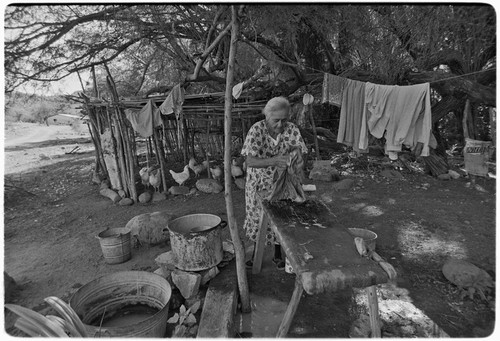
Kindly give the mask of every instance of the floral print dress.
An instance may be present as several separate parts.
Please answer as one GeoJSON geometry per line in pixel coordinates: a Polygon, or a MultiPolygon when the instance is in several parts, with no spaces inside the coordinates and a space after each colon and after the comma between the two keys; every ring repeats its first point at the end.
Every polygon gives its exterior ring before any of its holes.
{"type": "MultiPolygon", "coordinates": [[[[301,148],[302,153],[307,153],[307,148],[297,126],[291,122],[287,122],[282,133],[280,133],[275,141],[269,134],[265,119],[254,124],[248,132],[242,150],[241,155],[246,156],[251,156],[259,158],[267,158],[290,153],[291,149],[297,147],[301,148]]],[[[257,193],[264,190],[269,190],[272,188],[276,167],[271,166],[266,168],[259,168],[247,167],[246,184],[245,188],[246,216],[244,224],[244,228],[247,236],[251,241],[256,242],[257,234],[259,227],[260,218],[262,211],[262,207],[257,199],[257,193]]],[[[276,242],[274,234],[268,225],[266,233],[266,245],[270,245],[276,242]]]]}

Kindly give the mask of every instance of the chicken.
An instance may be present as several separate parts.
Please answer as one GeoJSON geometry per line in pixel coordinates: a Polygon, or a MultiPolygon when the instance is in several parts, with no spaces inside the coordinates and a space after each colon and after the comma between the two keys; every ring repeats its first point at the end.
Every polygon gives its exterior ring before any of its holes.
{"type": "Polygon", "coordinates": [[[213,167],[215,168],[210,167],[210,171],[211,173],[213,178],[217,180],[220,180],[220,178],[223,172],[221,168],[218,166],[213,167]]]}
{"type": "Polygon", "coordinates": [[[156,193],[158,191],[161,184],[161,170],[159,169],[155,169],[157,170],[152,170],[149,174],[149,184],[154,187],[156,193]]]}
{"type": "Polygon", "coordinates": [[[202,164],[204,168],[204,169],[208,169],[209,167],[209,162],[206,160],[205,159],[202,163],[202,164]]]}
{"type": "Polygon", "coordinates": [[[146,187],[149,186],[149,173],[151,169],[148,167],[144,167],[140,169],[139,174],[140,175],[142,184],[146,187]]]}
{"type": "Polygon", "coordinates": [[[231,174],[234,179],[237,177],[241,176],[243,175],[243,171],[241,167],[239,166],[238,165],[236,159],[234,159],[232,160],[231,169],[231,174]]]}
{"type": "Polygon", "coordinates": [[[188,180],[190,176],[189,171],[189,165],[185,165],[184,168],[183,172],[177,173],[172,170],[169,170],[170,174],[171,174],[173,179],[181,186],[188,180]]]}
{"type": "Polygon", "coordinates": [[[194,168],[197,164],[197,162],[194,157],[191,157],[188,163],[189,168],[195,172],[194,168]]]}
{"type": "Polygon", "coordinates": [[[204,164],[199,164],[195,165],[192,169],[196,176],[197,177],[199,177],[199,174],[206,168],[202,165],[204,164]]]}

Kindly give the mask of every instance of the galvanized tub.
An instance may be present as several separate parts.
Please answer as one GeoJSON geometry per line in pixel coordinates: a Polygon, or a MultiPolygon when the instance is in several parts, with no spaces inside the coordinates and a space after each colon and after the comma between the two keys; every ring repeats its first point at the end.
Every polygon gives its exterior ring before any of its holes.
{"type": "Polygon", "coordinates": [[[221,229],[228,224],[219,217],[211,214],[192,214],[177,218],[168,223],[168,227],[172,251],[174,256],[175,266],[179,269],[187,271],[199,271],[211,268],[220,263],[223,257],[222,238],[222,233],[221,229]]]}
{"type": "Polygon", "coordinates": [[[105,259],[106,263],[111,264],[118,264],[127,261],[131,258],[131,233],[130,229],[124,228],[111,228],[101,232],[95,237],[99,239],[102,252],[105,259]]]}
{"type": "Polygon", "coordinates": [[[171,295],[171,286],[167,280],[156,274],[144,271],[123,271],[102,276],[82,286],[72,297],[69,303],[84,323],[90,337],[164,337],[166,332],[166,326],[171,295]],[[139,305],[151,307],[158,312],[147,316],[142,320],[134,322],[128,322],[122,326],[107,327],[103,326],[116,314],[127,307],[139,305]]]}

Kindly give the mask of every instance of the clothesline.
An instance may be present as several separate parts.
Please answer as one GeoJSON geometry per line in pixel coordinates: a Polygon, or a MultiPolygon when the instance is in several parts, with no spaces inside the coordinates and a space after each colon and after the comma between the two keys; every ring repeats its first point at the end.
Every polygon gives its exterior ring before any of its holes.
{"type": "MultiPolygon", "coordinates": [[[[496,66],[495,68],[485,69],[487,70],[482,70],[465,74],[453,76],[446,78],[429,82],[427,83],[431,84],[439,82],[446,81],[452,79],[464,77],[489,71],[496,70],[496,66]]],[[[320,72],[320,73],[325,74],[329,74],[328,72],[322,71],[314,68],[310,68],[309,66],[309,69],[320,72]]],[[[347,77],[339,76],[336,77],[340,77],[348,79],[347,77]]]]}

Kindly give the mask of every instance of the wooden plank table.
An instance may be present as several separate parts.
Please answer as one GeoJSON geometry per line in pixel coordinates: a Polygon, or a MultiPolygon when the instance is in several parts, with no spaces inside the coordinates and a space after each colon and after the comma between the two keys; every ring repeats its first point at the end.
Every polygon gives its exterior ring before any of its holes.
{"type": "Polygon", "coordinates": [[[296,276],[294,291],[278,331],[277,337],[285,337],[289,329],[300,300],[303,291],[310,295],[336,291],[350,287],[366,288],[369,303],[372,337],[381,337],[376,289],[377,284],[384,283],[389,280],[388,275],[375,261],[360,256],[355,246],[353,237],[345,227],[339,226],[334,221],[334,216],[327,205],[317,199],[309,199],[302,203],[296,203],[289,201],[282,201],[271,203],[265,200],[261,200],[264,208],[257,240],[252,272],[255,274],[260,272],[265,244],[265,233],[260,232],[267,230],[261,227],[270,224],[290,263],[296,276]]]}

